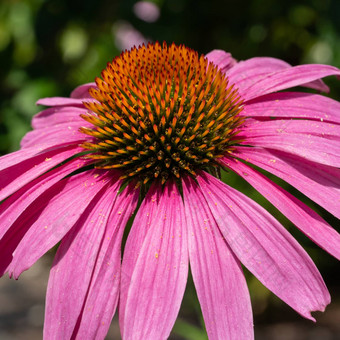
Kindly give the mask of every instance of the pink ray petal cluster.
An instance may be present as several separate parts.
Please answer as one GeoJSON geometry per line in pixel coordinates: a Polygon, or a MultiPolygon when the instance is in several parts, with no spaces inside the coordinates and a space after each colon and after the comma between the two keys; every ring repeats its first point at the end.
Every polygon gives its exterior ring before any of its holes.
{"type": "MultiPolygon", "coordinates": [[[[51,270],[47,292],[44,332],[44,339],[104,339],[114,315],[118,310],[122,339],[127,340],[168,338],[180,308],[190,268],[205,322],[209,339],[254,339],[251,303],[241,263],[270,290],[305,318],[314,320],[310,312],[323,310],[330,302],[330,296],[320,273],[307,253],[283,226],[267,211],[251,199],[207,172],[200,169],[195,177],[187,175],[180,179],[181,190],[172,178],[163,185],[155,181],[143,197],[134,180],[124,185],[119,171],[93,168],[91,160],[83,157],[81,144],[91,141],[91,137],[80,132],[78,128],[92,125],[79,116],[89,113],[83,102],[93,100],[88,91],[97,87],[96,83],[89,83],[76,88],[68,99],[59,97],[40,99],[37,104],[49,106],[32,119],[33,130],[23,138],[20,150],[0,158],[0,269],[0,273],[16,278],[60,242],[51,270]],[[133,215],[133,222],[122,254],[123,237],[128,222],[133,215]]],[[[244,123],[237,127],[240,141],[218,161],[223,169],[234,172],[244,179],[279,210],[305,235],[335,258],[340,259],[340,234],[311,208],[267,177],[261,169],[282,179],[335,216],[340,219],[340,102],[313,92],[329,90],[321,78],[340,75],[340,69],[325,65],[309,65],[293,66],[274,58],[255,58],[238,62],[228,53],[215,49],[205,57],[221,70],[238,91],[242,100],[244,123]],[[309,92],[295,92],[288,89],[299,86],[310,88],[309,92]]]]}

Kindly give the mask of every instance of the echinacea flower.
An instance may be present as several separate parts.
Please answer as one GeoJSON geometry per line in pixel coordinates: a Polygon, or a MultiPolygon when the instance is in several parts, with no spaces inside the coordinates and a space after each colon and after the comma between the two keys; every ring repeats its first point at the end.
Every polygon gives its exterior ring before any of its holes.
{"type": "Polygon", "coordinates": [[[164,339],[168,337],[179,311],[187,280],[189,264],[210,339],[253,339],[251,304],[241,263],[269,289],[304,317],[312,320],[311,311],[322,311],[330,301],[328,290],[318,270],[306,252],[282,225],[257,203],[220,180],[221,172],[235,172],[247,181],[313,241],[336,258],[340,259],[340,238],[338,233],[312,209],[260,172],[260,168],[282,179],[334,215],[339,218],[340,158],[340,103],[318,94],[282,90],[298,86],[327,91],[327,86],[319,79],[340,73],[337,68],[325,65],[292,66],[275,58],[253,58],[239,63],[226,52],[215,50],[204,57],[185,47],[155,43],[126,51],[109,63],[95,83],[83,85],[73,91],[70,98],[44,98],[37,103],[48,107],[33,118],[33,130],[22,139],[21,150],[0,158],[0,218],[1,252],[0,271],[16,278],[50,249],[60,242],[51,271],[47,290],[44,339],[104,339],[118,305],[122,339],[164,339]],[[121,261],[122,240],[128,222],[135,212],[121,261]]]}

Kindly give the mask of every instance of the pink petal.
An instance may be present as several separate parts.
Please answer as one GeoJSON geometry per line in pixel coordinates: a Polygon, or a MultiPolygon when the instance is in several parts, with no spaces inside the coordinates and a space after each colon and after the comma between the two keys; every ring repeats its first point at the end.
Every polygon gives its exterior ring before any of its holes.
{"type": "Polygon", "coordinates": [[[117,306],[120,287],[121,265],[121,241],[125,225],[136,207],[138,202],[139,190],[134,189],[133,185],[129,185],[118,197],[111,213],[110,220],[104,235],[88,294],[83,309],[83,313],[76,333],[80,339],[104,339],[108,330],[117,306]]]}
{"type": "MultiPolygon", "coordinates": [[[[226,72],[231,83],[236,85],[239,90],[239,92],[243,97],[247,97],[247,93],[249,89],[258,82],[264,80],[279,71],[291,69],[292,67],[291,65],[279,59],[267,57],[255,57],[257,58],[252,58],[245,61],[241,61],[230,70],[226,72]]],[[[317,79],[310,82],[298,84],[303,86],[326,92],[330,91],[329,90],[328,85],[327,87],[321,79],[317,79]]]]}
{"type": "Polygon", "coordinates": [[[44,339],[71,339],[76,324],[83,307],[97,260],[98,254],[100,248],[104,233],[107,227],[110,213],[118,191],[120,182],[118,182],[101,191],[101,196],[97,195],[91,202],[83,213],[81,217],[71,230],[63,238],[56,254],[50,274],[47,292],[44,329],[44,339]]]}
{"type": "Polygon", "coordinates": [[[235,84],[239,89],[242,93],[247,89],[258,81],[266,78],[270,74],[277,71],[289,68],[292,66],[282,60],[274,58],[266,57],[256,57],[247,60],[238,62],[234,67],[227,72],[227,75],[231,83],[235,84]]]}
{"type": "Polygon", "coordinates": [[[300,118],[311,119],[334,123],[340,123],[340,103],[324,96],[306,93],[288,92],[277,93],[269,94],[257,99],[247,102],[240,114],[240,115],[248,117],[277,117],[300,118]]]}
{"type": "Polygon", "coordinates": [[[311,64],[309,65],[302,65],[280,70],[266,76],[262,79],[259,79],[247,87],[242,93],[242,95],[245,100],[249,100],[267,94],[275,92],[297,86],[300,86],[321,78],[333,75],[340,76],[340,70],[335,67],[324,65],[311,64]]]}
{"type": "Polygon", "coordinates": [[[78,123],[81,127],[86,121],[80,117],[80,114],[85,114],[89,111],[84,108],[71,107],[65,106],[67,107],[61,107],[57,106],[59,107],[54,107],[46,109],[34,116],[32,121],[32,125],[34,129],[38,129],[49,128],[59,124],[67,124],[78,123]]]}
{"type": "Polygon", "coordinates": [[[80,144],[91,137],[84,134],[79,131],[80,126],[88,127],[89,123],[85,122],[81,126],[78,121],[76,122],[65,124],[61,124],[43,129],[34,130],[29,132],[25,135],[21,141],[21,148],[27,148],[40,146],[43,148],[45,144],[50,145],[58,146],[68,144],[80,144]]]}
{"type": "Polygon", "coordinates": [[[277,208],[307,236],[321,247],[339,260],[340,260],[340,234],[336,231],[313,210],[282,188],[260,173],[256,171],[247,165],[232,158],[224,158],[222,163],[240,175],[277,208]]]}
{"type": "Polygon", "coordinates": [[[48,198],[45,194],[38,204],[32,204],[36,199],[66,175],[80,167],[87,164],[83,161],[75,159],[43,175],[25,186],[10,197],[0,205],[0,218],[2,222],[0,226],[0,251],[2,255],[0,261],[0,276],[2,276],[6,271],[13,258],[12,254],[34,220],[40,209],[42,204],[44,204],[48,198]],[[29,209],[27,214],[25,213],[26,209],[29,209]]]}
{"type": "Polygon", "coordinates": [[[6,155],[0,157],[0,171],[18,164],[22,162],[31,158],[35,155],[42,153],[42,151],[47,151],[49,147],[46,147],[47,150],[44,150],[43,148],[35,146],[36,147],[32,147],[25,150],[19,150],[6,155]]]}
{"type": "Polygon", "coordinates": [[[59,182],[35,201],[33,206],[14,223],[14,229],[17,222],[19,224],[26,223],[30,225],[29,229],[21,240],[13,254],[13,259],[8,269],[9,275],[17,278],[20,274],[31,266],[45,253],[60,241],[73,226],[82,215],[86,208],[98,192],[107,184],[107,181],[99,171],[87,171],[65,179],[59,182]]]}
{"type": "MultiPolygon", "coordinates": [[[[36,103],[37,105],[50,106],[72,106],[76,107],[85,108],[83,104],[84,99],[82,97],[81,99],[77,98],[57,97],[49,97],[51,98],[46,97],[48,98],[43,98],[38,100],[36,103]]],[[[90,99],[86,99],[87,102],[90,99]]]]}
{"type": "Polygon", "coordinates": [[[185,204],[185,211],[187,218],[190,265],[195,285],[202,310],[209,339],[254,339],[251,304],[248,289],[240,264],[223,238],[208,206],[204,203],[205,199],[196,183],[188,177],[183,183],[183,193],[185,204]]]}
{"type": "Polygon", "coordinates": [[[316,80],[306,83],[302,84],[301,86],[309,88],[322,92],[329,93],[330,89],[321,79],[316,79],[316,80]]]}
{"type": "Polygon", "coordinates": [[[58,167],[48,172],[28,183],[3,202],[0,206],[0,217],[1,221],[0,230],[0,240],[15,221],[30,205],[30,204],[48,189],[64,177],[83,166],[87,165],[87,161],[78,159],[74,159],[65,164],[58,167]]]}
{"type": "Polygon", "coordinates": [[[84,99],[92,98],[88,92],[90,88],[97,88],[97,87],[96,83],[92,82],[93,83],[82,84],[84,85],[79,86],[73,90],[70,96],[71,98],[82,99],[86,98],[84,99]]]}
{"type": "Polygon", "coordinates": [[[323,280],[315,265],[308,255],[296,241],[266,210],[244,195],[208,174],[201,174],[197,179],[206,200],[216,220],[225,239],[233,251],[240,260],[263,284],[304,317],[314,320],[310,313],[312,311],[323,310],[330,301],[330,296],[323,280]]]}
{"type": "Polygon", "coordinates": [[[283,151],[320,163],[336,167],[340,167],[340,126],[336,124],[327,123],[315,121],[301,120],[289,120],[281,119],[279,120],[271,120],[267,121],[249,120],[241,127],[239,137],[243,139],[242,144],[264,147],[283,151]]]}
{"type": "Polygon", "coordinates": [[[4,170],[0,171],[0,201],[9,196],[29,182],[60,163],[82,151],[84,149],[77,147],[69,147],[67,148],[52,150],[23,161],[18,164],[11,166],[4,170]]]}
{"type": "Polygon", "coordinates": [[[208,61],[214,63],[223,72],[225,72],[237,64],[237,62],[234,58],[233,59],[231,54],[226,52],[222,50],[214,50],[205,55],[208,60],[208,61]]]}
{"type": "Polygon", "coordinates": [[[337,217],[340,218],[339,200],[340,192],[340,172],[338,169],[305,160],[293,155],[288,154],[278,151],[258,148],[236,147],[234,155],[266,170],[281,178],[293,186],[337,217]]]}
{"type": "Polygon", "coordinates": [[[116,196],[121,184],[118,180],[90,204],[83,216],[63,239],[56,255],[50,277],[48,287],[44,331],[44,339],[58,339],[62,338],[69,339],[73,336],[82,339],[104,339],[107,332],[118,301],[120,266],[120,244],[125,225],[137,203],[139,193],[129,187],[123,191],[122,195],[116,196]],[[72,267],[72,272],[68,269],[72,267]]]}
{"type": "Polygon", "coordinates": [[[312,120],[281,119],[277,119],[263,118],[261,120],[249,118],[245,122],[241,127],[241,130],[246,130],[251,138],[253,135],[260,136],[270,134],[274,135],[282,133],[301,134],[317,136],[323,136],[333,140],[340,140],[340,127],[338,124],[323,122],[312,120]]]}
{"type": "Polygon", "coordinates": [[[122,268],[120,309],[120,321],[122,338],[126,340],[151,339],[164,339],[168,337],[178,313],[186,285],[188,270],[188,261],[187,238],[183,203],[180,195],[174,183],[167,182],[164,189],[158,184],[152,186],[147,194],[136,216],[125,247],[122,268]]]}

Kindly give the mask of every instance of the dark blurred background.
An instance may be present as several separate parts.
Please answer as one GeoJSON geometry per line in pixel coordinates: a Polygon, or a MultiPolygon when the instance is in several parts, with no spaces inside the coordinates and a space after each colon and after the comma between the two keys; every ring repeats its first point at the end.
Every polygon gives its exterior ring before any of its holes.
{"type": "MultiPolygon", "coordinates": [[[[68,96],[72,89],[80,84],[93,81],[109,61],[123,50],[147,41],[162,41],[182,43],[202,53],[206,53],[213,49],[223,49],[232,53],[235,58],[240,60],[258,56],[270,56],[280,58],[294,65],[305,63],[325,63],[340,67],[340,0],[308,0],[304,1],[284,0],[254,0],[250,1],[230,0],[158,0],[138,2],[131,0],[71,0],[0,0],[0,155],[18,149],[20,139],[30,128],[30,119],[39,110],[34,104],[39,98],[47,96],[68,96]]],[[[327,309],[326,313],[317,313],[318,324],[304,320],[267,290],[254,278],[246,272],[252,297],[256,335],[257,339],[328,340],[340,339],[340,311],[339,266],[333,258],[315,246],[262,198],[250,189],[244,182],[232,178],[228,181],[258,201],[274,214],[305,247],[319,268],[332,294],[333,302],[327,309]]],[[[0,282],[0,339],[41,339],[44,294],[50,261],[48,257],[40,262],[17,282],[3,278],[0,282]]],[[[172,339],[206,339],[204,328],[194,289],[191,283],[187,290],[180,315],[173,332],[172,339]]],[[[340,84],[334,79],[326,79],[327,84],[331,86],[331,97],[340,100],[340,84]]],[[[307,201],[312,206],[336,228],[340,223],[317,206],[307,201]]],[[[116,321],[107,339],[118,338],[116,321]]],[[[299,192],[293,192],[301,198],[299,192]]]]}

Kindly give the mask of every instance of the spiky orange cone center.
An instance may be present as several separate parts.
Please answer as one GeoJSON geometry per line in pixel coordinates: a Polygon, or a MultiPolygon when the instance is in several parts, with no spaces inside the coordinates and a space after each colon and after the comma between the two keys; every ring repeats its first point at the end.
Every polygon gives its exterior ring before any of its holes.
{"type": "Polygon", "coordinates": [[[101,78],[96,79],[97,89],[91,89],[90,94],[95,100],[84,103],[89,110],[88,114],[81,117],[93,124],[93,128],[80,128],[81,132],[94,137],[92,142],[86,142],[82,146],[92,152],[87,156],[95,160],[96,168],[109,169],[120,169],[122,179],[137,179],[139,183],[146,183],[151,180],[158,179],[163,183],[172,177],[179,178],[185,174],[196,175],[197,169],[212,170],[218,165],[218,159],[228,152],[237,141],[235,137],[236,129],[243,120],[238,114],[242,109],[241,101],[236,89],[228,83],[226,76],[203,56],[184,46],[169,45],[156,43],[126,51],[116,58],[102,71],[101,78]]]}

